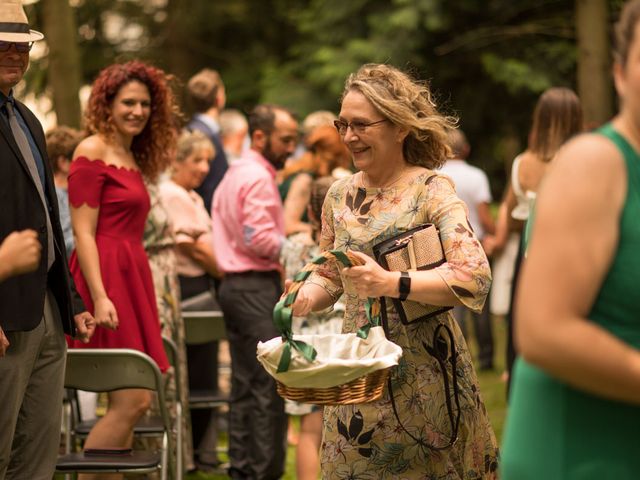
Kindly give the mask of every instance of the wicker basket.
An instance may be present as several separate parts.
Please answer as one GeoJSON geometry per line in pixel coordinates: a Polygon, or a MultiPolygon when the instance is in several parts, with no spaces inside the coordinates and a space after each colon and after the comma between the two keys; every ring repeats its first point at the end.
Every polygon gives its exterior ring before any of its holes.
{"type": "MultiPolygon", "coordinates": [[[[274,322],[283,336],[258,345],[258,358],[268,372],[276,379],[278,392],[282,397],[299,402],[323,405],[338,405],[364,403],[376,400],[382,395],[385,383],[402,352],[399,347],[386,339],[380,327],[380,304],[378,299],[368,299],[367,306],[369,324],[359,330],[357,334],[311,335],[294,336],[291,331],[291,312],[290,305],[294,303],[298,291],[308,276],[320,265],[328,261],[337,261],[346,266],[361,265],[362,261],[357,257],[347,253],[336,251],[329,251],[317,257],[295,276],[286,296],[280,301],[274,310],[274,322]],[[335,358],[335,365],[317,365],[315,347],[327,345],[327,339],[332,343],[364,348],[368,358],[335,358]],[[296,367],[293,372],[289,370],[293,350],[298,350],[301,354],[295,358],[296,367]],[[293,373],[302,373],[303,380],[295,381],[293,373]],[[277,372],[274,368],[274,355],[279,355],[277,372]],[[374,336],[368,337],[371,327],[378,327],[374,336]],[[359,370],[367,373],[354,378],[359,370]],[[344,382],[335,386],[335,380],[344,382]],[[264,359],[271,354],[268,362],[264,359]],[[305,372],[306,364],[310,368],[305,372]],[[310,382],[308,378],[313,378],[314,382],[310,382]],[[376,346],[368,351],[369,346],[376,346]],[[363,342],[356,345],[352,342],[363,342]],[[313,386],[308,385],[315,382],[313,386]]],[[[337,349],[342,356],[350,348],[337,349]]],[[[323,358],[324,364],[331,363],[331,359],[323,358]]]]}
{"type": "Polygon", "coordinates": [[[350,382],[333,387],[319,388],[303,388],[289,387],[276,380],[278,394],[284,398],[303,403],[312,403],[318,405],[341,405],[365,403],[377,400],[381,397],[387,380],[393,367],[389,367],[369,373],[350,382]]]}

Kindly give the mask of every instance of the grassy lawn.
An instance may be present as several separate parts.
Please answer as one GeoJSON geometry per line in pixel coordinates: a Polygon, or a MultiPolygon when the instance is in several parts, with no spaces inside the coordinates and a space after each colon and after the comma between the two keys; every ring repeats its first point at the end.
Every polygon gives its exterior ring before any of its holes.
{"type": "MultiPolygon", "coordinates": [[[[499,442],[501,440],[506,410],[505,391],[505,383],[500,379],[504,369],[505,359],[505,337],[506,329],[502,318],[493,318],[495,349],[495,370],[478,372],[482,395],[489,413],[490,419],[499,442]]],[[[287,457],[286,472],[283,479],[288,480],[295,480],[295,447],[289,447],[287,457]]],[[[227,475],[211,474],[199,472],[186,476],[187,480],[210,480],[227,479],[227,475]]],[[[471,335],[470,348],[475,351],[476,347],[473,335],[471,335]]]]}
{"type": "MultiPolygon", "coordinates": [[[[501,442],[502,435],[506,413],[506,384],[501,377],[505,367],[506,330],[504,319],[493,317],[494,346],[494,359],[495,369],[492,371],[478,371],[478,375],[481,389],[481,393],[488,411],[490,419],[499,443],[501,442]]],[[[472,337],[470,346],[473,352],[476,346],[472,337]]]]}

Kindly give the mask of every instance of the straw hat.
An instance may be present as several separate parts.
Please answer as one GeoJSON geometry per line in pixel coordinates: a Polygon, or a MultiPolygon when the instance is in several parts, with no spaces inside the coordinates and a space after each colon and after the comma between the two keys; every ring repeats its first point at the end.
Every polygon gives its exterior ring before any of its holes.
{"type": "Polygon", "coordinates": [[[22,0],[0,0],[0,41],[13,42],[32,42],[44,39],[44,34],[34,30],[30,30],[27,17],[22,4],[22,0]]]}

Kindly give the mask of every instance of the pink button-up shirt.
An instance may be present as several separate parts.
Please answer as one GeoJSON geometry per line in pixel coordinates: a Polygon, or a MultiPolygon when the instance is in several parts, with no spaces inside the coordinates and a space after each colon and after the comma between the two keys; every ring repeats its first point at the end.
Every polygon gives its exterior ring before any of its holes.
{"type": "Polygon", "coordinates": [[[280,270],[279,255],[284,239],[284,226],[283,207],[275,180],[276,170],[261,154],[252,149],[245,152],[242,158],[232,163],[215,192],[212,205],[213,239],[213,247],[219,267],[227,273],[280,270]]]}

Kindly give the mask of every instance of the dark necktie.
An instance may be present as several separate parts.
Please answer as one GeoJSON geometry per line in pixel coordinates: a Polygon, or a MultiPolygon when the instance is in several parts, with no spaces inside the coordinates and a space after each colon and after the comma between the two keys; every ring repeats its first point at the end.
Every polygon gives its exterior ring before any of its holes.
{"type": "Polygon", "coordinates": [[[34,157],[25,134],[17,120],[12,103],[6,100],[6,106],[10,128],[21,153],[26,163],[32,178],[35,184],[43,206],[46,216],[47,240],[47,270],[51,267],[55,258],[53,233],[43,186],[34,157]]]}

